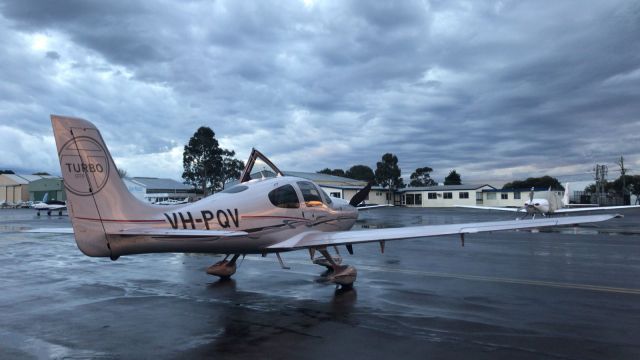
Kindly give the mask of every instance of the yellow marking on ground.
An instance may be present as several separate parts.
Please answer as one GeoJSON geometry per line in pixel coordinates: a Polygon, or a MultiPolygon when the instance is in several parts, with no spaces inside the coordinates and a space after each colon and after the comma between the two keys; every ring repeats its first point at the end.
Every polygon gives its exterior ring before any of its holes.
{"type": "MultiPolygon", "coordinates": [[[[527,285],[550,287],[568,289],[577,289],[582,290],[604,292],[626,294],[640,295],[640,289],[583,284],[521,279],[461,274],[434,272],[406,269],[391,268],[382,266],[358,265],[356,269],[362,269],[370,271],[388,272],[429,277],[452,278],[466,280],[527,285]]],[[[293,260],[286,260],[285,263],[316,266],[309,261],[293,260]]],[[[275,262],[273,259],[259,257],[247,256],[246,259],[253,260],[275,262]]]]}

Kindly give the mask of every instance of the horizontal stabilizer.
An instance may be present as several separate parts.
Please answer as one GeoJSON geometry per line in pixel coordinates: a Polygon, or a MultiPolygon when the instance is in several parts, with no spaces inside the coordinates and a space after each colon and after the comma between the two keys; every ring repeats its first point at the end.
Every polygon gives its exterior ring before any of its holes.
{"type": "Polygon", "coordinates": [[[23,232],[32,233],[43,233],[62,234],[72,234],[74,233],[73,228],[69,227],[65,228],[37,228],[23,231],[23,232]]]}

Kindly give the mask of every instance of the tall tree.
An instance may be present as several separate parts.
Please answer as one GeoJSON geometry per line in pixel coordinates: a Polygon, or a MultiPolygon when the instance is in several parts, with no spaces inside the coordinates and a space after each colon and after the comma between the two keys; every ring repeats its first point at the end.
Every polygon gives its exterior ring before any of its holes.
{"type": "Polygon", "coordinates": [[[224,188],[224,184],[231,180],[238,179],[244,169],[245,165],[243,161],[233,158],[235,155],[235,151],[231,150],[224,150],[223,159],[223,174],[222,183],[218,185],[220,189],[224,188]]]}
{"type": "Polygon", "coordinates": [[[316,172],[318,173],[327,174],[329,175],[345,177],[345,171],[341,169],[334,169],[332,170],[328,168],[326,168],[316,172]]]}
{"type": "Polygon", "coordinates": [[[49,176],[50,176],[50,174],[46,172],[37,172],[32,174],[34,175],[49,176]]]}
{"type": "Polygon", "coordinates": [[[512,182],[506,183],[503,187],[503,189],[530,189],[531,187],[538,188],[548,188],[550,187],[554,190],[564,190],[564,188],[556,178],[546,175],[542,177],[531,177],[521,181],[516,180],[512,182]]]}
{"type": "Polygon", "coordinates": [[[214,132],[211,128],[203,126],[198,129],[190,139],[188,144],[184,146],[183,159],[183,167],[184,171],[182,176],[186,183],[202,189],[204,195],[206,196],[209,190],[215,191],[219,190],[223,187],[225,180],[235,175],[239,176],[237,169],[239,165],[232,157],[236,153],[231,150],[220,148],[214,132]],[[226,173],[231,171],[231,175],[226,173]]]}
{"type": "Polygon", "coordinates": [[[457,170],[451,170],[451,171],[447,177],[445,177],[444,184],[445,185],[461,185],[461,179],[460,175],[455,171],[457,170]]]}
{"type": "Polygon", "coordinates": [[[15,174],[13,170],[5,169],[7,170],[0,170],[0,174],[15,174]]]}
{"type": "Polygon", "coordinates": [[[375,182],[375,175],[372,169],[365,165],[354,165],[346,171],[345,176],[348,178],[370,182],[375,182]]]}
{"type": "Polygon", "coordinates": [[[411,180],[409,185],[414,187],[431,186],[437,185],[437,182],[430,177],[430,173],[434,170],[429,167],[422,167],[418,168],[411,174],[410,179],[411,180]]]}
{"type": "Polygon", "coordinates": [[[388,202],[393,200],[392,192],[394,189],[403,185],[401,177],[401,171],[398,165],[398,160],[397,156],[390,153],[387,153],[382,156],[381,162],[377,162],[376,166],[375,177],[377,184],[378,184],[384,187],[388,187],[388,202]]]}

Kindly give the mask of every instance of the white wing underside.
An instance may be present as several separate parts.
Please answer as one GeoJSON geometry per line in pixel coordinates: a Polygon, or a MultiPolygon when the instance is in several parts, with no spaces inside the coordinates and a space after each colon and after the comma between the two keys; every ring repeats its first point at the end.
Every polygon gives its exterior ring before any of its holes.
{"type": "MultiPolygon", "coordinates": [[[[636,208],[640,208],[640,205],[628,205],[626,206],[615,206],[593,207],[567,208],[563,208],[553,211],[553,213],[569,213],[580,212],[616,210],[636,208]]],[[[525,212],[522,208],[506,207],[475,206],[471,205],[455,205],[455,207],[464,208],[478,209],[485,210],[492,210],[514,212],[525,212]]]]}
{"type": "Polygon", "coordinates": [[[566,213],[581,212],[592,211],[613,210],[617,209],[619,210],[623,209],[640,208],[640,205],[628,205],[624,206],[613,206],[595,207],[567,208],[563,208],[555,210],[555,213],[566,213]]]}
{"type": "Polygon", "coordinates": [[[519,220],[473,223],[434,225],[413,227],[333,232],[305,232],[268,248],[276,250],[290,250],[335,245],[362,243],[370,242],[407,239],[446,235],[461,234],[535,228],[605,221],[620,215],[607,214],[601,215],[550,218],[531,220],[519,220]]]}

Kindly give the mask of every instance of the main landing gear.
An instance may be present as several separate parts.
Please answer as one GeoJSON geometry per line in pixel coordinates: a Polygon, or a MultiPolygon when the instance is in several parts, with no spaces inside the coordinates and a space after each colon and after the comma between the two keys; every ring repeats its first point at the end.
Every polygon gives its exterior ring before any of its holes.
{"type": "MultiPolygon", "coordinates": [[[[344,288],[351,288],[357,277],[357,270],[352,265],[342,265],[342,259],[339,255],[333,256],[327,251],[326,247],[310,249],[310,253],[313,263],[327,268],[327,272],[323,276],[330,282],[340,285],[344,288]],[[314,258],[316,249],[323,257],[314,258]]],[[[241,254],[234,254],[229,261],[229,254],[222,260],[214,264],[207,268],[206,272],[211,275],[218,276],[222,280],[228,280],[237,270],[236,262],[241,254]]],[[[276,253],[279,263],[283,269],[290,269],[284,263],[279,253],[276,253]]]]}
{"type": "Polygon", "coordinates": [[[226,280],[230,278],[235,273],[237,268],[236,263],[237,259],[239,258],[240,254],[234,254],[231,260],[227,260],[230,255],[228,255],[222,260],[214,264],[207,268],[206,272],[208,274],[220,277],[221,280],[226,280]]]}

